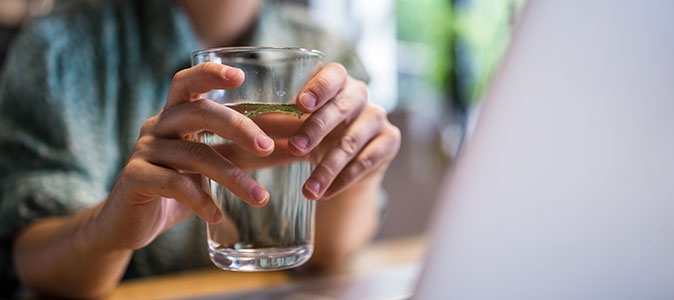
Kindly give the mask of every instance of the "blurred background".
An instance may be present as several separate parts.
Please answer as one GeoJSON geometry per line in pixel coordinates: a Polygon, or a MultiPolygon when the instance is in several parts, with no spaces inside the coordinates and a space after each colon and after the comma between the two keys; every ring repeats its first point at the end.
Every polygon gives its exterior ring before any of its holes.
{"type": "Polygon", "coordinates": [[[525,1],[519,0],[381,0],[359,1],[296,0],[288,2],[308,7],[312,17],[329,30],[343,36],[354,44],[370,75],[370,100],[386,108],[390,119],[402,130],[403,144],[384,181],[384,186],[389,196],[389,209],[377,239],[404,237],[423,233],[437,197],[440,182],[458,152],[471,116],[477,113],[481,95],[492,71],[497,65],[509,41],[511,29],[525,1]]]}
{"type": "MultiPolygon", "coordinates": [[[[417,235],[424,231],[445,171],[452,163],[462,142],[470,116],[478,112],[479,100],[492,71],[498,63],[508,43],[511,29],[524,1],[520,0],[377,0],[363,1],[347,0],[339,1],[317,0],[273,0],[276,4],[303,6],[310,12],[310,16],[327,29],[338,34],[353,43],[371,76],[370,89],[371,101],[389,110],[391,121],[403,131],[403,144],[385,179],[384,186],[389,196],[388,212],[377,238],[384,239],[417,235]]],[[[55,2],[68,0],[0,0],[0,68],[3,63],[8,45],[27,18],[49,13],[55,2]]]]}

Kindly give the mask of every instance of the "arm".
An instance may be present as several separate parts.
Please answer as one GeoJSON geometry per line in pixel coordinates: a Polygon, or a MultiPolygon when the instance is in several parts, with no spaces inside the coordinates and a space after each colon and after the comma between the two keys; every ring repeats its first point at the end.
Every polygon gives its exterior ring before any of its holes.
{"type": "Polygon", "coordinates": [[[28,289],[49,295],[84,298],[101,296],[116,286],[125,270],[132,252],[150,243],[157,235],[195,213],[208,222],[216,223],[223,217],[221,212],[193,174],[200,173],[221,183],[251,205],[263,206],[270,196],[262,187],[262,195],[255,193],[261,187],[255,181],[211,148],[182,138],[203,130],[208,130],[233,141],[248,151],[260,156],[269,155],[274,149],[273,141],[252,121],[235,111],[208,100],[199,100],[200,93],[215,89],[230,89],[241,85],[244,75],[240,70],[217,64],[202,64],[177,73],[171,85],[166,105],[159,114],[146,121],[130,157],[105,200],[100,204],[67,217],[40,218],[23,228],[14,241],[14,264],[21,281],[28,289]]]}
{"type": "Polygon", "coordinates": [[[38,221],[24,229],[14,243],[14,263],[20,279],[26,286],[32,287],[38,293],[84,297],[96,296],[112,289],[122,277],[132,253],[130,249],[115,250],[111,247],[105,247],[98,233],[96,218],[102,206],[98,205],[69,217],[53,217],[38,221]]]}

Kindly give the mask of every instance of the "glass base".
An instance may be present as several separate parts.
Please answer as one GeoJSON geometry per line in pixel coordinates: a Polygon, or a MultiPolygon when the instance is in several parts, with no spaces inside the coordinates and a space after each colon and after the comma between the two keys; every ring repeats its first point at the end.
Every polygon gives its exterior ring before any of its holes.
{"type": "Polygon", "coordinates": [[[309,260],[313,252],[313,245],[306,245],[301,247],[281,248],[245,249],[232,249],[230,248],[220,249],[209,246],[209,255],[212,262],[218,267],[224,270],[235,271],[254,272],[280,270],[297,267],[303,264],[309,260]]]}

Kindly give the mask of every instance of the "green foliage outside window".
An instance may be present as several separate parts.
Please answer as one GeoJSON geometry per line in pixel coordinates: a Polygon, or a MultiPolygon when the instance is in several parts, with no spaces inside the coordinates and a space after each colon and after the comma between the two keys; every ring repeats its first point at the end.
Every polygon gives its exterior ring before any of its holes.
{"type": "Polygon", "coordinates": [[[426,60],[427,65],[422,67],[425,71],[424,75],[437,89],[450,95],[466,105],[470,105],[479,100],[494,69],[498,64],[509,42],[512,21],[523,6],[524,0],[396,0],[398,40],[424,44],[430,49],[431,59],[426,60]]]}

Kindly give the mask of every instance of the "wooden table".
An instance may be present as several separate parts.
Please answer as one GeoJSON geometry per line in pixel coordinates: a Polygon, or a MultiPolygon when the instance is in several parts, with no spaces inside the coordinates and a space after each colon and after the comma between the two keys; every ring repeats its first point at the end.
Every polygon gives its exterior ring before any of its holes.
{"type": "MultiPolygon", "coordinates": [[[[302,280],[304,276],[294,276],[290,273],[281,271],[253,273],[223,271],[216,268],[212,269],[192,271],[169,275],[125,281],[107,298],[111,300],[122,299],[128,300],[139,299],[164,299],[199,296],[260,288],[302,280]]],[[[350,275],[363,274],[389,267],[421,261],[425,254],[427,247],[427,238],[423,236],[415,236],[399,239],[395,239],[376,242],[366,247],[347,264],[332,271],[322,273],[318,275],[311,275],[314,279],[318,276],[350,275]]]]}

